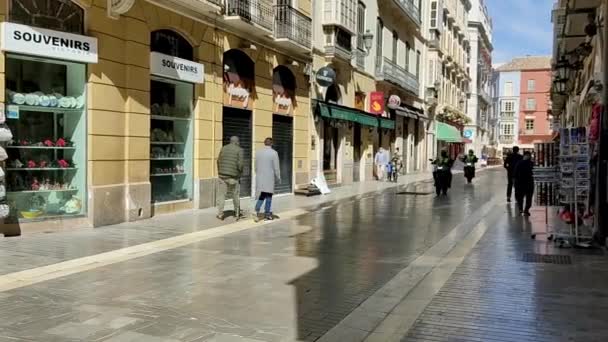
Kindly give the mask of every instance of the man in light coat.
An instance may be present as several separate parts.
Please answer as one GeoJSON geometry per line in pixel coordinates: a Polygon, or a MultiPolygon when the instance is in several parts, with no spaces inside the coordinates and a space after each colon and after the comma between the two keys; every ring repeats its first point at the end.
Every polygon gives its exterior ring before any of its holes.
{"type": "Polygon", "coordinates": [[[257,201],[255,205],[255,213],[254,219],[256,222],[260,220],[260,212],[262,205],[265,201],[264,214],[264,220],[272,220],[273,216],[271,208],[272,202],[272,198],[275,188],[275,183],[281,183],[279,160],[278,153],[272,148],[273,140],[271,137],[265,139],[264,146],[260,149],[257,150],[255,160],[256,184],[256,193],[257,201]]]}
{"type": "Polygon", "coordinates": [[[376,167],[376,171],[377,179],[380,181],[386,180],[385,179],[386,168],[389,162],[389,153],[382,147],[380,147],[375,156],[375,160],[374,160],[376,167]]]}

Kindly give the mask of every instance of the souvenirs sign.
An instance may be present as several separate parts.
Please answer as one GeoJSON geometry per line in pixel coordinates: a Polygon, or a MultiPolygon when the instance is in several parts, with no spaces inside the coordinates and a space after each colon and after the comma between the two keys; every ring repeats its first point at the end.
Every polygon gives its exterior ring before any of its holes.
{"type": "Polygon", "coordinates": [[[45,29],[7,22],[2,22],[1,27],[2,35],[0,41],[0,49],[4,51],[28,55],[85,63],[98,63],[97,42],[97,38],[57,31],[45,29]]]}

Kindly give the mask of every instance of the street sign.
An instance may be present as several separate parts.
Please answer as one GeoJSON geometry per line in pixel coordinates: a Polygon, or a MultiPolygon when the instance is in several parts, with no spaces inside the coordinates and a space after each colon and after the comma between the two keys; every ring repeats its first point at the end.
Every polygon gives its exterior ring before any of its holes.
{"type": "Polygon", "coordinates": [[[316,80],[317,84],[323,87],[328,87],[334,84],[336,80],[336,74],[335,70],[329,67],[322,67],[317,71],[316,76],[316,80]]]}

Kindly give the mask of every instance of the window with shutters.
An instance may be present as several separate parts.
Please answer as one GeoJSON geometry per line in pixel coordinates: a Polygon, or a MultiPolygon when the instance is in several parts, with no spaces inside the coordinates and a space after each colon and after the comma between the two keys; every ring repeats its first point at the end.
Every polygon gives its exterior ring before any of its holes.
{"type": "Polygon", "coordinates": [[[438,5],[437,1],[433,1],[431,4],[431,11],[430,28],[433,29],[437,29],[438,9],[438,5]]]}
{"type": "Polygon", "coordinates": [[[529,79],[527,82],[527,89],[530,93],[531,92],[535,91],[535,80],[533,79],[529,79]]]}
{"type": "Polygon", "coordinates": [[[526,110],[535,110],[536,108],[536,99],[532,98],[528,98],[526,101],[526,110]]]}

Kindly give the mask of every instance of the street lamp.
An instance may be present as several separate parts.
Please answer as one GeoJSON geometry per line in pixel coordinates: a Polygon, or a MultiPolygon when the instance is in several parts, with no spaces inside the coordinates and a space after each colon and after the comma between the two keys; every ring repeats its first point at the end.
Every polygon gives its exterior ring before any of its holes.
{"type": "Polygon", "coordinates": [[[373,40],[374,36],[369,29],[367,31],[359,36],[362,38],[363,44],[365,51],[356,50],[356,52],[352,55],[352,59],[358,56],[361,57],[368,57],[373,44],[373,40]]]}
{"type": "Polygon", "coordinates": [[[555,68],[557,72],[557,80],[567,80],[569,75],[570,67],[570,65],[566,58],[562,56],[558,62],[556,64],[555,68]]]}

